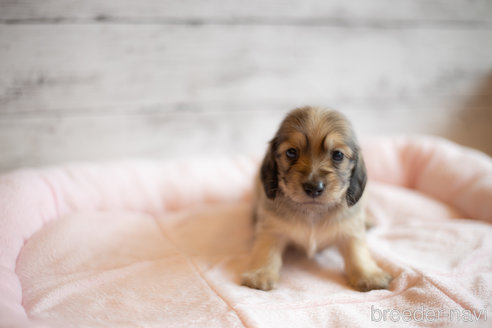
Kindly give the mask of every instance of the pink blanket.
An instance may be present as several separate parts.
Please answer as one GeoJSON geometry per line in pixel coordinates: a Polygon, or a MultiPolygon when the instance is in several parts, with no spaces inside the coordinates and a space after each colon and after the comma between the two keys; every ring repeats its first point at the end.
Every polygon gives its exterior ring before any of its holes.
{"type": "Polygon", "coordinates": [[[0,326],[5,327],[180,327],[347,327],[394,326],[398,323],[410,326],[486,325],[491,322],[492,274],[492,160],[483,154],[439,139],[421,137],[376,140],[363,145],[370,180],[368,187],[368,214],[377,225],[368,232],[368,243],[377,262],[395,277],[389,289],[360,293],[348,287],[344,276],[342,259],[336,250],[328,249],[310,260],[298,253],[287,253],[278,288],[270,293],[239,286],[240,274],[245,268],[252,240],[252,231],[249,216],[250,186],[260,158],[245,157],[171,162],[134,161],[125,163],[73,165],[49,169],[17,171],[0,177],[0,326]]]}

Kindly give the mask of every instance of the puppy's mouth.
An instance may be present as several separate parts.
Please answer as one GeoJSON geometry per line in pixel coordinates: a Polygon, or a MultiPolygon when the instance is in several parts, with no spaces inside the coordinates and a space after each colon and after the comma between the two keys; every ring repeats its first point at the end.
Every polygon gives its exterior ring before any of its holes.
{"type": "Polygon", "coordinates": [[[313,200],[309,201],[301,202],[302,205],[312,205],[316,206],[325,205],[325,203],[319,201],[313,200]]]}
{"type": "Polygon", "coordinates": [[[291,194],[285,193],[285,194],[288,198],[291,201],[301,206],[314,207],[322,206],[326,206],[327,204],[325,200],[321,198],[323,197],[318,198],[314,198],[306,197],[306,195],[298,195],[297,193],[291,194]]]}

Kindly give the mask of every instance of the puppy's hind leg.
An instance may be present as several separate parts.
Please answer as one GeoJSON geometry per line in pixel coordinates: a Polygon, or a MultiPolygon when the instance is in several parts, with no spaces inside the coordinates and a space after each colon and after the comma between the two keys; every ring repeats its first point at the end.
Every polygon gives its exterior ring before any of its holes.
{"type": "Polygon", "coordinates": [[[242,275],[242,285],[253,288],[267,291],[273,289],[278,281],[279,277],[279,273],[282,263],[282,254],[287,243],[282,239],[270,233],[259,233],[256,237],[255,244],[253,250],[252,258],[250,267],[251,269],[242,275]]]}

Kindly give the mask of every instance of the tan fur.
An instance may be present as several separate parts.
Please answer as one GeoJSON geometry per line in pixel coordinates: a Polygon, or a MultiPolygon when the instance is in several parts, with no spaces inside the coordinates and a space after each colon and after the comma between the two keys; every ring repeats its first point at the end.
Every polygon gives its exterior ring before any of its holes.
{"type": "Polygon", "coordinates": [[[304,249],[309,257],[329,246],[337,245],[343,257],[349,284],[360,291],[387,288],[391,279],[389,275],[379,268],[370,255],[365,242],[365,222],[362,192],[365,185],[365,169],[356,138],[348,121],[337,112],[311,107],[304,107],[292,111],[282,123],[265,156],[260,173],[256,178],[254,193],[255,239],[250,270],[243,274],[243,285],[263,290],[271,290],[278,282],[284,248],[291,244],[304,249]],[[321,195],[311,196],[304,190],[303,185],[307,181],[321,181],[325,187],[321,195]],[[285,154],[290,149],[296,149],[298,155],[294,161],[285,154]],[[340,161],[335,161],[332,156],[335,151],[343,152],[344,158],[340,161]]]}

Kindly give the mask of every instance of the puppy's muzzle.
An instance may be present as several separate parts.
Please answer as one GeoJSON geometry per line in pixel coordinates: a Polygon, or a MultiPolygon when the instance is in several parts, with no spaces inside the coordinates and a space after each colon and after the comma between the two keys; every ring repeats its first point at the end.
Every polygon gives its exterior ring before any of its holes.
{"type": "Polygon", "coordinates": [[[303,188],[303,189],[307,195],[313,198],[315,198],[319,196],[323,193],[325,189],[325,184],[321,181],[309,181],[302,184],[303,188]]]}

